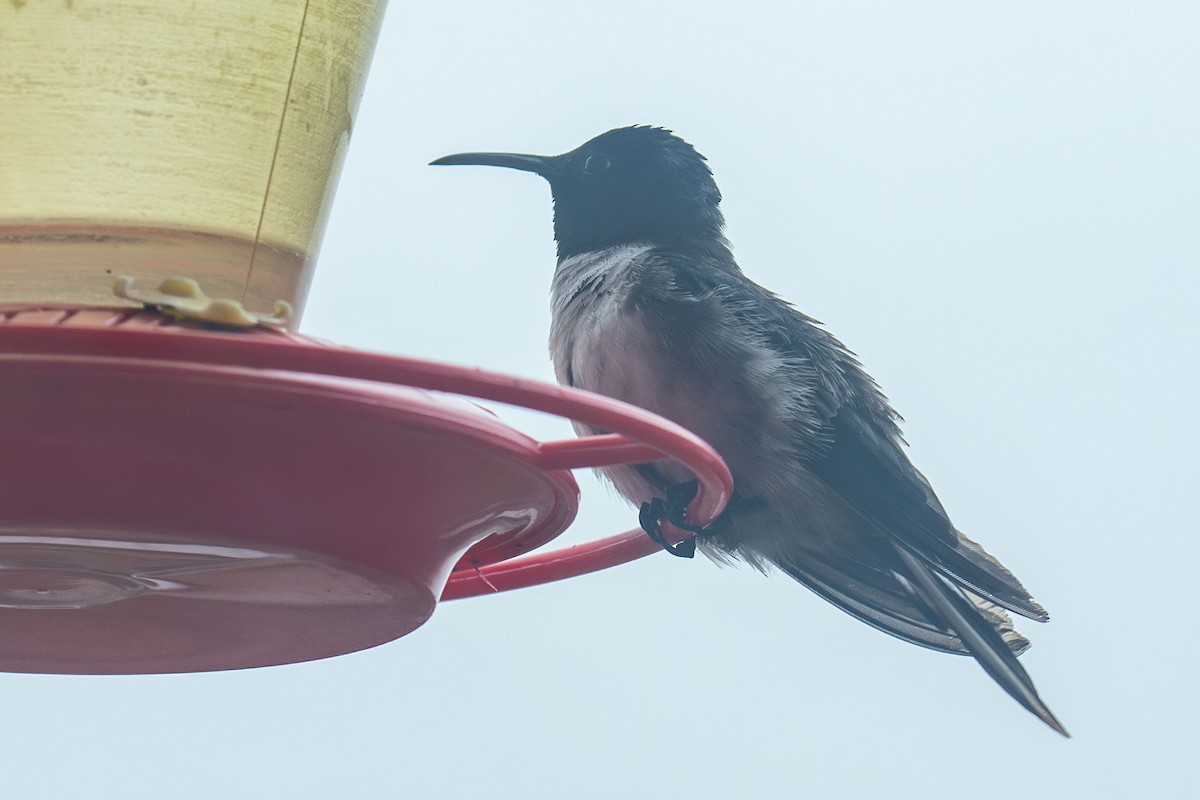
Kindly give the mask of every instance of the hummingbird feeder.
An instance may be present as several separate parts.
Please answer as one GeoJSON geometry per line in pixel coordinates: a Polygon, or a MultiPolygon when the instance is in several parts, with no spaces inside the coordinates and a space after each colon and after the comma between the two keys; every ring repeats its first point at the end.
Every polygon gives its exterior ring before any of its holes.
{"type": "Polygon", "coordinates": [[[549,582],[618,564],[658,550],[639,530],[552,552],[537,552],[573,522],[579,497],[570,469],[675,458],[691,468],[701,485],[688,516],[703,525],[720,514],[732,485],[720,457],[693,434],[644,410],[586,392],[478,370],[339,347],[295,333],[382,15],[383,0],[165,4],[155,0],[110,3],[13,3],[0,6],[0,142],[0,432],[0,671],[105,674],[184,672],[283,664],[352,652],[400,637],[426,622],[438,602],[549,582]],[[562,441],[537,442],[465,398],[477,398],[560,415],[612,433],[562,441]]]}

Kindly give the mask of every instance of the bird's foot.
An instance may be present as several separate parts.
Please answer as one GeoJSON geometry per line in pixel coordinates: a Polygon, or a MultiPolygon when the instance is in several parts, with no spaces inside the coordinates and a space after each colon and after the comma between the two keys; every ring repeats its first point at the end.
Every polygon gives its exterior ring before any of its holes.
{"type": "Polygon", "coordinates": [[[642,504],[639,514],[639,521],[642,528],[651,539],[669,553],[678,557],[689,558],[694,557],[696,545],[694,536],[674,545],[667,540],[662,530],[661,524],[664,519],[670,520],[665,501],[657,497],[642,504]]]}
{"type": "Polygon", "coordinates": [[[673,555],[685,558],[693,558],[696,551],[696,538],[693,536],[677,544],[669,543],[662,530],[663,519],[669,522],[675,527],[696,534],[700,533],[702,528],[686,523],[686,510],[688,502],[693,498],[699,489],[696,480],[668,487],[666,491],[667,496],[665,500],[657,497],[648,502],[642,504],[639,514],[639,521],[642,528],[651,539],[673,555]]]}

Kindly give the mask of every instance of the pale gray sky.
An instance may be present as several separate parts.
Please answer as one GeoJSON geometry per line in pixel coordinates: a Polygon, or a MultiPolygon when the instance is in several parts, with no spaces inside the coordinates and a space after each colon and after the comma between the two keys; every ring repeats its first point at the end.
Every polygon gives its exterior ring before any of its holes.
{"type": "MultiPolygon", "coordinates": [[[[708,156],[724,195],[730,235],[744,271],[822,321],[859,354],[904,416],[912,453],[959,526],[1003,559],[1052,612],[1050,625],[1024,624],[1035,645],[1023,660],[1045,698],[1076,737],[1064,742],[1009,699],[970,661],[906,646],[846,616],[786,578],[658,556],[604,574],[501,596],[443,604],[423,629],[385,647],[324,662],[226,674],[115,678],[2,676],[6,797],[376,797],[597,798],[623,797],[1068,798],[1182,797],[1197,792],[1194,591],[1200,554],[1195,521],[1200,280],[1200,7],[1186,3],[446,2],[389,8],[302,330],[353,346],[473,365],[549,380],[547,291],[554,262],[548,188],[536,177],[504,170],[426,168],[433,157],[464,150],[564,151],[608,128],[640,122],[671,127],[708,156]]],[[[634,512],[585,474],[577,540],[631,528],[634,512]]],[[[567,436],[567,424],[498,408],[503,418],[543,438],[567,436]]]]}

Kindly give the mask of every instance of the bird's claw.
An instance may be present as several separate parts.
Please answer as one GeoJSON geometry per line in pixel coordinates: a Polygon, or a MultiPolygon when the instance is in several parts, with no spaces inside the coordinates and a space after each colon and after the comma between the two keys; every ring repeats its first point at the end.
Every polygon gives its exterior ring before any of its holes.
{"type": "Polygon", "coordinates": [[[702,527],[689,524],[686,520],[686,514],[688,505],[698,492],[698,482],[694,480],[669,486],[666,491],[665,509],[668,521],[677,528],[696,534],[702,532],[702,527]]]}
{"type": "Polygon", "coordinates": [[[642,528],[651,539],[672,555],[684,558],[693,558],[696,551],[696,538],[693,536],[677,544],[671,544],[664,535],[661,524],[664,519],[677,528],[697,534],[703,529],[686,523],[686,512],[687,504],[696,493],[698,484],[693,481],[669,487],[666,492],[668,499],[655,498],[642,504],[639,514],[639,521],[642,528]]]}

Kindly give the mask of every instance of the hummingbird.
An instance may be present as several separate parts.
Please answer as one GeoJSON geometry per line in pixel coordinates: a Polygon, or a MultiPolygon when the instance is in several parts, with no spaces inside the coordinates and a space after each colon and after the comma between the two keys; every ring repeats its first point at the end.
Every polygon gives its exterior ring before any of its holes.
{"type": "MultiPolygon", "coordinates": [[[[909,642],[943,652],[970,655],[1015,700],[1063,736],[1070,736],[1041,698],[1018,657],[1030,644],[1014,627],[1009,612],[1044,623],[1049,616],[1007,568],[955,528],[926,478],[913,466],[904,448],[899,416],[854,354],[816,321],[742,273],[723,230],[722,197],[704,155],[668,129],[640,125],[610,130],[565,153],[551,156],[493,152],[463,153],[436,159],[432,165],[484,165],[532,172],[549,181],[558,261],[551,287],[550,351],[558,382],[633,403],[682,425],[709,442],[728,464],[735,484],[724,513],[702,530],[688,523],[685,509],[697,486],[685,467],[672,460],[604,468],[602,472],[639,511],[640,526],[669,552],[683,557],[699,550],[717,562],[743,562],[765,572],[773,566],[864,623],[909,642]],[[662,531],[664,520],[695,536],[672,546],[662,531]]],[[[604,433],[584,424],[574,425],[580,435],[604,433]]]]}

